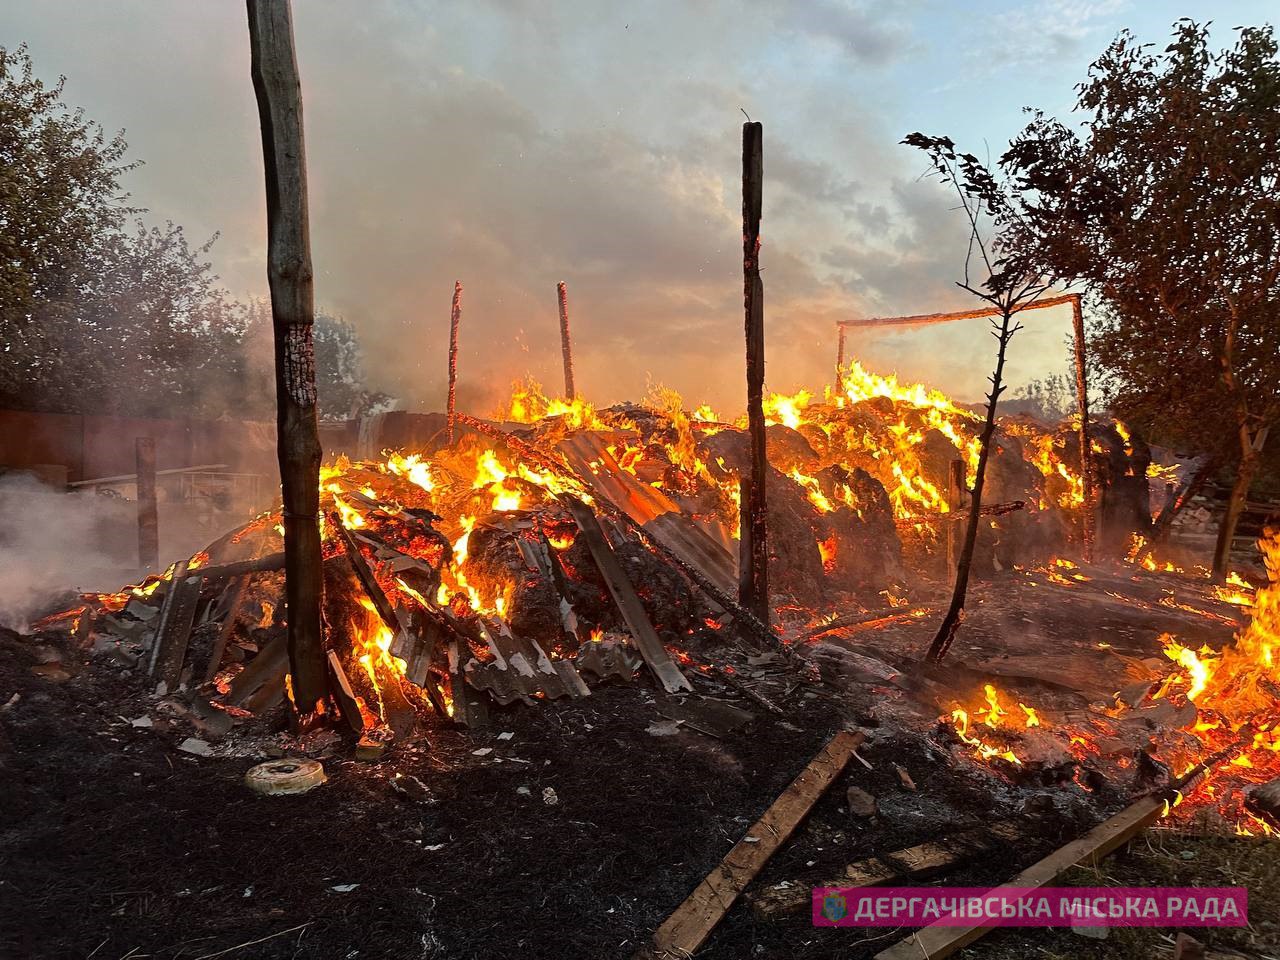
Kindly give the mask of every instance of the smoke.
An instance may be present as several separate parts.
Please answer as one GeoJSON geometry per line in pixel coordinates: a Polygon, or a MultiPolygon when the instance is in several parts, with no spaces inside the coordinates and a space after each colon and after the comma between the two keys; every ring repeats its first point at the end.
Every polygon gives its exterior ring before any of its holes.
{"type": "Polygon", "coordinates": [[[0,513],[6,520],[0,528],[0,624],[20,630],[72,590],[117,590],[136,565],[136,525],[136,512],[132,503],[88,493],[65,493],[48,486],[29,474],[0,475],[0,513]]]}
{"type": "MultiPolygon", "coordinates": [[[[598,405],[640,396],[651,379],[727,413],[743,409],[739,110],[765,125],[764,272],[769,389],[787,391],[828,381],[835,350],[834,321],[854,316],[907,314],[971,306],[954,287],[967,239],[952,197],[934,181],[919,181],[924,159],[896,142],[910,130],[936,122],[893,85],[920,74],[919,3],[751,3],[749,16],[725,0],[621,6],[481,2],[457,5],[371,0],[354,22],[346,5],[317,0],[293,6],[304,95],[317,303],[354,324],[363,342],[369,388],[402,397],[408,410],[443,409],[450,299],[456,279],[464,281],[458,396],[467,412],[489,412],[514,378],[528,373],[548,386],[560,382],[555,281],[568,282],[578,390],[598,405]]],[[[135,200],[186,225],[191,237],[223,235],[210,255],[228,287],[242,298],[265,294],[265,223],[260,136],[250,79],[244,7],[230,4],[169,5],[143,0],[91,6],[52,0],[13,11],[9,35],[30,40],[39,71],[68,74],[67,96],[109,127],[125,126],[133,154],[148,162],[129,177],[135,200]],[[129,49],[139,69],[120,72],[114,49],[129,49]]],[[[875,367],[928,381],[959,335],[943,333],[876,358],[875,367]]],[[[967,375],[977,393],[990,366],[990,342],[979,330],[967,375]]]]}

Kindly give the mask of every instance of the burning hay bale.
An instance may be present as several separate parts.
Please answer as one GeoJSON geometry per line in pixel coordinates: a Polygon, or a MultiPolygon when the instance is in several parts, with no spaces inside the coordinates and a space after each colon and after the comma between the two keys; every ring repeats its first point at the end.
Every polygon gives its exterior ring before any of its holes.
{"type": "MultiPolygon", "coordinates": [[[[678,664],[695,654],[713,661],[728,644],[778,642],[770,625],[810,640],[842,628],[829,611],[850,611],[854,630],[880,621],[884,596],[899,604],[908,568],[932,569],[966,496],[964,482],[976,459],[978,418],[936,392],[870,374],[853,363],[836,391],[767,399],[768,492],[774,625],[755,624],[735,602],[738,574],[738,479],[748,468],[748,442],[744,427],[723,422],[704,406],[689,414],[678,396],[658,390],[649,403],[598,410],[582,399],[549,400],[531,383],[518,390],[503,413],[504,427],[456,413],[454,441],[365,461],[337,460],[321,472],[321,496],[331,707],[357,735],[382,730],[410,736],[419,718],[433,714],[478,723],[485,694],[499,703],[589,694],[588,679],[623,679],[639,665],[670,691],[688,686],[678,664]]],[[[226,709],[265,712],[288,700],[286,644],[282,622],[280,516],[267,514],[218,541],[185,565],[114,595],[92,595],[61,617],[64,626],[146,668],[159,663],[167,688],[201,689],[226,709]]],[[[1047,549],[1067,537],[1081,485],[1065,453],[1068,439],[1021,419],[1007,424],[992,462],[991,483],[1002,498],[983,531],[991,570],[1009,566],[1029,549],[1047,549]]],[[[906,607],[894,619],[919,615],[906,607]]]]}

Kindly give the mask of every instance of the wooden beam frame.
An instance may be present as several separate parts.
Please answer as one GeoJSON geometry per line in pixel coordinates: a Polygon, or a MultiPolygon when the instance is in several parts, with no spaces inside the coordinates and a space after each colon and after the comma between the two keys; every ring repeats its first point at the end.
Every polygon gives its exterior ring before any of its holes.
{"type": "MultiPolygon", "coordinates": [[[[992,307],[984,307],[969,310],[906,316],[883,317],[843,320],[836,321],[837,330],[902,326],[925,325],[969,319],[978,319],[1001,315],[1000,310],[992,307]]],[[[1014,313],[1047,308],[1078,302],[1080,294],[1067,294],[1035,301],[1015,308],[1014,313]]]]}

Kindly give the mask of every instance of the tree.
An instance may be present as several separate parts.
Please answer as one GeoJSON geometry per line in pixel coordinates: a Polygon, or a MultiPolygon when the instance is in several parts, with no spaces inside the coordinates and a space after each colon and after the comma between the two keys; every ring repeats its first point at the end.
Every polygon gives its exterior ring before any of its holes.
{"type": "Polygon", "coordinates": [[[1041,267],[1086,285],[1105,308],[1091,330],[1092,356],[1116,410],[1144,421],[1152,436],[1231,456],[1236,475],[1214,554],[1213,574],[1225,576],[1231,542],[1269,431],[1280,414],[1280,63],[1271,27],[1239,29],[1233,46],[1211,53],[1207,26],[1183,19],[1175,25],[1172,43],[1160,53],[1123,32],[1091,67],[1088,79],[1078,87],[1077,109],[1090,117],[1077,130],[1037,112],[1000,161],[1025,195],[1028,216],[1018,224],[1020,246],[1034,247],[1041,267]]]}
{"type": "Polygon", "coordinates": [[[314,328],[317,386],[323,419],[339,419],[356,418],[374,411],[391,399],[387,394],[369,390],[365,385],[362,348],[355,327],[343,318],[322,313],[317,315],[314,328]]]}
{"type": "Polygon", "coordinates": [[[26,48],[0,49],[0,336],[6,362],[0,365],[0,405],[59,412],[110,412],[160,416],[180,405],[184,414],[215,416],[243,410],[241,392],[233,388],[248,379],[240,343],[248,320],[243,307],[229,299],[204,259],[214,240],[192,249],[178,226],[146,227],[120,188],[120,178],[137,164],[124,161],[127,146],[121,134],[108,138],[102,128],[62,102],[63,81],[49,87],[36,78],[26,48]]]}
{"type": "Polygon", "coordinates": [[[121,134],[108,139],[101,127],[84,119],[82,111],[71,111],[61,103],[63,80],[49,88],[35,76],[25,45],[13,50],[0,48],[0,329],[7,361],[0,373],[0,397],[11,403],[27,384],[24,367],[29,363],[56,363],[75,347],[62,337],[81,290],[93,280],[96,267],[87,252],[95,248],[102,236],[119,230],[130,212],[119,189],[119,178],[132,166],[122,161],[126,148],[121,134]]]}
{"type": "Polygon", "coordinates": [[[1007,348],[1013,336],[1022,328],[1013,317],[1041,297],[1052,284],[1017,242],[1025,233],[1019,226],[1026,212],[1020,207],[1018,195],[1001,182],[972,154],[957,154],[952,139],[912,133],[902,142],[925,151],[939,180],[954,186],[971,232],[961,280],[956,284],[991,307],[993,315],[992,334],[997,341],[997,351],[980,439],[980,453],[973,480],[964,540],[957,564],[951,604],[928,650],[927,659],[938,662],[947,654],[963,619],[968,585],[980,522],[983,488],[995,430],[998,403],[1006,387],[1003,378],[1007,348]],[[976,267],[986,275],[981,281],[971,274],[976,267]],[[989,243],[983,233],[993,229],[995,238],[989,243]]]}
{"type": "Polygon", "coordinates": [[[1066,374],[1051,374],[1041,378],[1032,379],[1022,386],[1014,396],[1014,401],[1022,401],[1038,418],[1048,421],[1057,421],[1071,414],[1075,408],[1074,386],[1066,374]]]}

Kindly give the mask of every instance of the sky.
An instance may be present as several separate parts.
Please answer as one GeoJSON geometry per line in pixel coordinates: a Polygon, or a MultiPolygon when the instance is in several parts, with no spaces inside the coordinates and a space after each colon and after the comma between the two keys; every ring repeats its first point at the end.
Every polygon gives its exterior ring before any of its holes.
{"type": "MultiPolygon", "coordinates": [[[[1024,123],[1024,106],[1066,118],[1089,64],[1123,27],[1160,44],[1179,17],[1214,21],[1220,42],[1233,26],[1274,21],[1274,5],[1260,0],[1056,0],[957,2],[938,0],[652,0],[643,4],[510,0],[439,3],[416,0],[294,0],[294,20],[302,82],[317,304],[355,324],[363,342],[370,385],[402,397],[408,410],[443,408],[450,299],[455,278],[465,285],[459,368],[459,408],[489,414],[514,377],[530,373],[553,390],[560,382],[556,282],[567,282],[578,390],[598,405],[639,397],[660,383],[728,415],[744,408],[739,141],[744,113],[763,123],[765,172],[762,241],[768,390],[819,389],[832,378],[836,320],[969,308],[973,299],[958,288],[967,234],[952,195],[927,176],[924,155],[898,143],[910,131],[949,135],[966,151],[994,158],[1024,123]]],[[[67,76],[65,99],[111,130],[123,129],[138,167],[125,183],[151,222],[175,221],[197,242],[220,235],[209,256],[225,287],[238,297],[265,297],[265,217],[260,132],[251,82],[245,7],[240,2],[44,0],[0,9],[0,46],[26,42],[41,77],[67,76]]],[[[977,400],[992,362],[993,345],[981,321],[850,338],[849,352],[872,368],[977,400]]],[[[1012,385],[1066,369],[1069,307],[1039,313],[1014,342],[1009,370],[1012,385]]]]}

